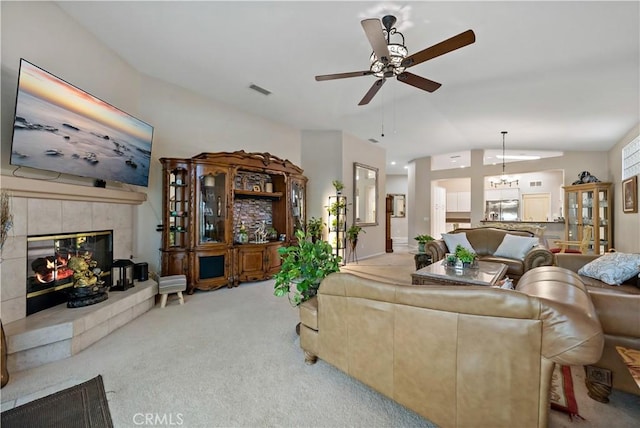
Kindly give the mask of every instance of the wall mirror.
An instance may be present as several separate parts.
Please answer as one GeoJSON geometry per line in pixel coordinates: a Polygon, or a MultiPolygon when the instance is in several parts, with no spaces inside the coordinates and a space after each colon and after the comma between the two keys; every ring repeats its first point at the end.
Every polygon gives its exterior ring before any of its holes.
{"type": "Polygon", "coordinates": [[[389,194],[392,198],[392,210],[391,217],[406,217],[406,194],[389,194]]]}
{"type": "Polygon", "coordinates": [[[374,225],[378,224],[377,216],[378,182],[378,169],[373,167],[358,163],[354,163],[354,224],[361,226],[374,225]]]}

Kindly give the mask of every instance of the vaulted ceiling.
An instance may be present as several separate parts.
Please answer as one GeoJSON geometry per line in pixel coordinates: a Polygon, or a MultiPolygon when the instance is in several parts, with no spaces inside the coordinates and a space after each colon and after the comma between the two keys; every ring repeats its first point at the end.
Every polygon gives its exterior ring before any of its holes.
{"type": "Polygon", "coordinates": [[[553,2],[433,2],[259,1],[212,1],[128,2],[59,2],[59,6],[141,73],[153,76],[245,111],[303,130],[343,130],[364,140],[374,139],[387,150],[387,173],[404,173],[402,167],[412,159],[474,149],[501,149],[501,131],[508,130],[507,147],[510,153],[537,150],[608,150],[640,121],[640,2],[553,2]],[[396,28],[403,33],[409,55],[471,28],[476,33],[475,43],[413,67],[411,72],[443,84],[432,94],[390,79],[368,106],[357,105],[377,78],[368,76],[322,82],[315,81],[314,75],[367,70],[372,49],[359,21],[366,18],[381,18],[388,13],[397,16],[396,28]],[[272,92],[267,97],[248,88],[253,83],[272,92]]]}

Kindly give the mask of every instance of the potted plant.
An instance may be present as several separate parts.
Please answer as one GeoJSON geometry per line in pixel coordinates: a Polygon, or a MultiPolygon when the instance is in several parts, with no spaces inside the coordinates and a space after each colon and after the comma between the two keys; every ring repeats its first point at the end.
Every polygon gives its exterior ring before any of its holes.
{"type": "Polygon", "coordinates": [[[354,224],[347,229],[347,237],[350,242],[354,242],[357,243],[359,233],[366,233],[361,226],[357,225],[354,224]]]}
{"type": "Polygon", "coordinates": [[[328,207],[328,211],[330,215],[335,216],[339,213],[343,214],[346,207],[346,203],[344,199],[345,198],[338,198],[338,200],[334,202],[328,207]]]}
{"type": "Polygon", "coordinates": [[[341,194],[341,193],[344,188],[344,184],[339,180],[333,180],[332,183],[338,195],[341,194]]]}
{"type": "Polygon", "coordinates": [[[322,238],[322,234],[323,228],[325,224],[323,222],[321,218],[311,217],[307,222],[307,229],[306,227],[307,233],[312,237],[310,238],[314,241],[322,238]]]}
{"type": "Polygon", "coordinates": [[[420,252],[424,252],[425,250],[425,245],[426,243],[434,240],[435,239],[431,236],[427,234],[421,234],[413,238],[418,242],[418,251],[420,252]]]}
{"type": "Polygon", "coordinates": [[[331,273],[339,271],[341,257],[334,254],[331,245],[327,242],[322,240],[312,241],[311,234],[296,230],[297,244],[286,247],[281,247],[278,251],[282,259],[282,264],[279,272],[274,275],[275,282],[274,289],[274,296],[288,296],[290,302],[293,306],[297,306],[316,295],[321,281],[331,273]]]}
{"type": "Polygon", "coordinates": [[[461,245],[457,245],[455,250],[455,254],[458,259],[463,263],[463,267],[470,267],[476,259],[477,254],[465,248],[461,245]]]}
{"type": "Polygon", "coordinates": [[[454,267],[456,263],[457,259],[456,255],[452,253],[447,253],[445,257],[445,266],[450,267],[454,267]]]}

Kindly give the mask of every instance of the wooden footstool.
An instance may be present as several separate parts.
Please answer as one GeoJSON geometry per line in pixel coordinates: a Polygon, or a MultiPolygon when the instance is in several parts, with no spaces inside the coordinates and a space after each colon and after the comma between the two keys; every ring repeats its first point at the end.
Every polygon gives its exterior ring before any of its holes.
{"type": "Polygon", "coordinates": [[[159,284],[158,289],[161,296],[161,308],[164,308],[166,305],[168,294],[177,293],[179,300],[181,305],[184,304],[184,300],[182,292],[186,290],[186,275],[172,275],[170,276],[159,277],[159,284]]]}

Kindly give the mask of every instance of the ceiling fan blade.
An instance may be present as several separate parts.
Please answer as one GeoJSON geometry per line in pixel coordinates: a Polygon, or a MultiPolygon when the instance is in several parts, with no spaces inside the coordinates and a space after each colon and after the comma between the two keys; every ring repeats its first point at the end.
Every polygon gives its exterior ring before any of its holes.
{"type": "Polygon", "coordinates": [[[397,80],[404,83],[429,92],[433,92],[438,89],[441,85],[440,83],[424,78],[408,72],[403,72],[397,76],[397,80]]]}
{"type": "Polygon", "coordinates": [[[472,30],[468,30],[414,54],[404,59],[401,64],[404,67],[411,67],[444,54],[455,50],[473,43],[475,42],[475,35],[472,30]]]}
{"type": "Polygon", "coordinates": [[[362,71],[342,73],[335,74],[321,75],[315,77],[315,81],[322,81],[338,79],[354,77],[365,76],[373,73],[369,70],[365,70],[367,71],[362,71]]]}
{"type": "Polygon", "coordinates": [[[387,46],[387,42],[384,36],[380,19],[366,19],[361,21],[362,26],[376,56],[381,62],[386,64],[389,59],[389,51],[387,46]]]}
{"type": "Polygon", "coordinates": [[[358,105],[365,105],[369,103],[374,96],[375,96],[386,80],[387,79],[380,79],[376,81],[365,95],[358,105]]]}

